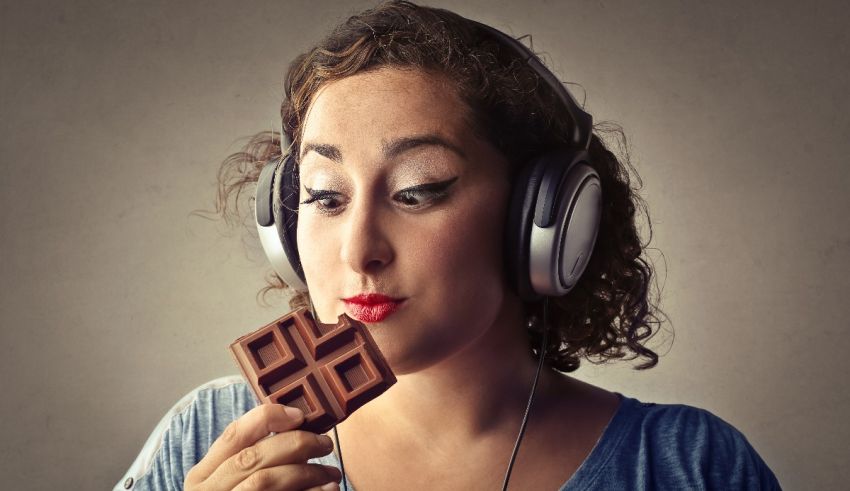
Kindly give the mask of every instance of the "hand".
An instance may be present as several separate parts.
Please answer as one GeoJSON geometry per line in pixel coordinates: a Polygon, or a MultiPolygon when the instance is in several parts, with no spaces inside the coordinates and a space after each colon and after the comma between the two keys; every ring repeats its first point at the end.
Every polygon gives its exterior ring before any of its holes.
{"type": "Polygon", "coordinates": [[[330,437],[296,429],[303,422],[304,416],[302,410],[278,404],[261,404],[231,423],[213,444],[202,460],[188,472],[183,487],[188,491],[236,490],[273,490],[298,491],[340,481],[341,475],[337,468],[318,464],[307,464],[308,459],[329,454],[334,449],[330,437]],[[278,434],[269,436],[273,431],[278,434]]]}

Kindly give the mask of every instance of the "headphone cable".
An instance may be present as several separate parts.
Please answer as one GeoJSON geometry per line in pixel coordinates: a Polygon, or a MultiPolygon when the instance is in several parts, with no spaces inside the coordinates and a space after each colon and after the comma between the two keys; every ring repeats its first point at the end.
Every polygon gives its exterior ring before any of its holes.
{"type": "Polygon", "coordinates": [[[512,470],[526,427],[530,411],[532,406],[539,377],[545,358],[549,330],[547,321],[548,305],[548,297],[544,296],[543,303],[543,335],[540,350],[538,351],[539,359],[537,370],[533,382],[528,402],[514,448],[506,472],[502,488],[502,491],[506,491],[512,470]]]}
{"type": "Polygon", "coordinates": [[[336,441],[340,465],[340,470],[342,475],[342,479],[344,491],[348,491],[347,482],[345,476],[345,472],[342,454],[339,438],[336,425],[334,425],[333,430],[336,441]]]}

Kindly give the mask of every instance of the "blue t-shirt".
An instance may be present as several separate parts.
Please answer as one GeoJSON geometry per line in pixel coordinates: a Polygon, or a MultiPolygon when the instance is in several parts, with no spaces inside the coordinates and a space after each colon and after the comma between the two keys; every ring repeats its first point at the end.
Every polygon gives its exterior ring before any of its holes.
{"type": "MultiPolygon", "coordinates": [[[[589,490],[651,490],[660,489],[683,490],[736,490],[781,489],[777,479],[747,440],[737,429],[706,410],[679,404],[654,404],[617,394],[622,402],[588,456],[571,478],[561,486],[559,491],[589,490]]],[[[258,404],[247,384],[240,376],[218,378],[195,389],[177,403],[158,424],[127,473],[115,486],[115,490],[181,490],[186,474],[203,456],[229,423],[258,404]]],[[[332,453],[309,462],[340,466],[336,456],[332,453]]],[[[521,483],[512,483],[516,488],[522,488],[521,483]]],[[[350,491],[355,490],[350,483],[346,483],[350,491]]]]}

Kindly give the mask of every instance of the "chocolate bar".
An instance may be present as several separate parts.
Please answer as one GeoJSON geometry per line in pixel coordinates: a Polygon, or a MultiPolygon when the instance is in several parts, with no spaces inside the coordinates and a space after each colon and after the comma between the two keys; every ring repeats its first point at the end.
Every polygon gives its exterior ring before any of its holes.
{"type": "Polygon", "coordinates": [[[300,428],[317,433],[324,433],[366,403],[382,393],[396,382],[396,378],[365,326],[344,314],[340,315],[336,325],[316,322],[308,308],[301,308],[286,315],[252,333],[242,336],[230,345],[230,349],[244,375],[261,403],[277,403],[299,408],[304,412],[305,420],[300,428]]]}

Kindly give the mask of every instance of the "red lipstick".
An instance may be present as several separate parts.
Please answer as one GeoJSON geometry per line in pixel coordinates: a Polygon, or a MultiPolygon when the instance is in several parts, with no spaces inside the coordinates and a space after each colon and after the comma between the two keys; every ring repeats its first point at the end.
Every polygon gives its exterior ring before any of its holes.
{"type": "Polygon", "coordinates": [[[382,294],[374,293],[362,294],[348,298],[342,299],[345,302],[347,314],[351,317],[361,322],[368,323],[375,323],[380,322],[396,311],[405,299],[403,298],[393,298],[382,294]]]}

